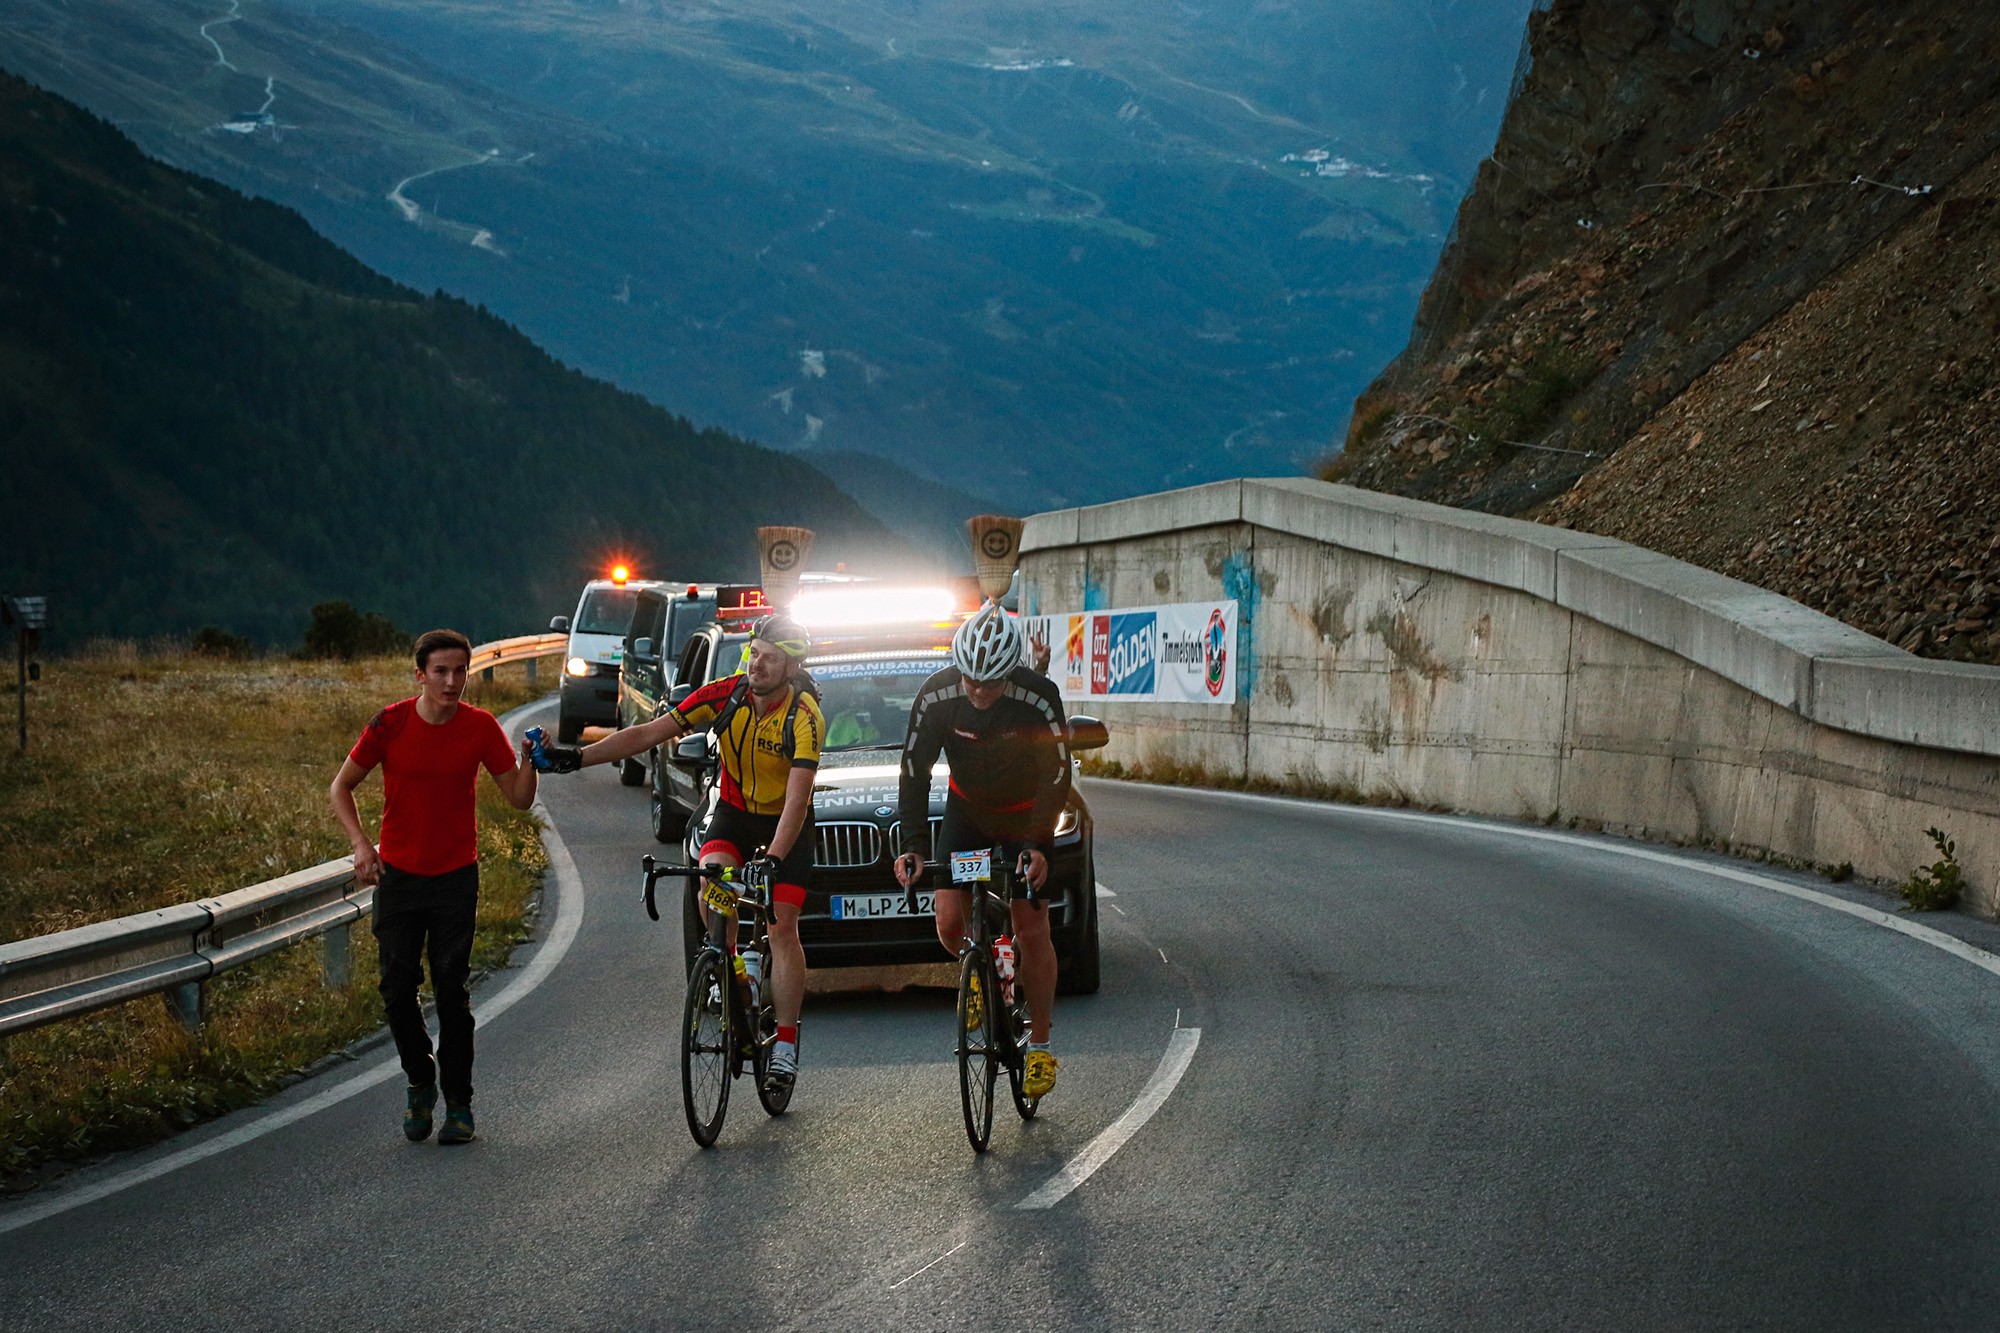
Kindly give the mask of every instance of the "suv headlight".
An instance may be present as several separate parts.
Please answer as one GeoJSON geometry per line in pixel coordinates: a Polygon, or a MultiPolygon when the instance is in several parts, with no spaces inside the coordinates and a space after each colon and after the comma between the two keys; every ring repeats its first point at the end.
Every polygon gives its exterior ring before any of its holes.
{"type": "Polygon", "coordinates": [[[580,657],[571,657],[566,664],[566,670],[571,676],[583,677],[591,675],[593,670],[593,665],[580,657]]]}
{"type": "Polygon", "coordinates": [[[1065,836],[1076,831],[1080,823],[1080,811],[1075,806],[1065,806],[1058,819],[1054,831],[1054,836],[1059,837],[1065,836]]]}

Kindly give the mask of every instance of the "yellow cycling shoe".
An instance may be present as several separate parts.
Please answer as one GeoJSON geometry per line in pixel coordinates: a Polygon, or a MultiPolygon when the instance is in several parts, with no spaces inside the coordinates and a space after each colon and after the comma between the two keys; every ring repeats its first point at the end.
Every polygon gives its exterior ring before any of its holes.
{"type": "Polygon", "coordinates": [[[1052,1090],[1057,1080],[1059,1064],[1055,1057],[1047,1051],[1030,1050],[1026,1058],[1026,1071],[1022,1087],[1023,1095],[1032,1098],[1040,1098],[1052,1090]]]}

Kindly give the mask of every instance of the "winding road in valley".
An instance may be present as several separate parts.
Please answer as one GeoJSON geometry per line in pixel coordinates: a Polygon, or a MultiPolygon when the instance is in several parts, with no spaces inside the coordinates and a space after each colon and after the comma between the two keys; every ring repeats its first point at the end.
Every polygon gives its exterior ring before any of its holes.
{"type": "Polygon", "coordinates": [[[1992,1327],[2000,1280],[1990,1256],[2000,1236],[2000,983],[1990,955],[1898,928],[1810,877],[1607,839],[1474,820],[1094,782],[1105,975],[1102,993],[1058,1007],[1062,1084],[1026,1126],[1001,1106],[991,1154],[974,1157],[959,1126],[946,992],[817,996],[807,1004],[802,1077],[791,1115],[770,1120],[740,1083],[717,1150],[696,1149],[683,1126],[674,1058],[682,967],[676,920],[649,923],[636,902],[647,795],[602,769],[542,783],[560,844],[538,945],[480,991],[479,1142],[450,1150],[400,1139],[401,1086],[385,1049],[248,1111],[0,1206],[0,1326],[10,1328],[470,1327],[1591,1329],[1992,1327]]]}

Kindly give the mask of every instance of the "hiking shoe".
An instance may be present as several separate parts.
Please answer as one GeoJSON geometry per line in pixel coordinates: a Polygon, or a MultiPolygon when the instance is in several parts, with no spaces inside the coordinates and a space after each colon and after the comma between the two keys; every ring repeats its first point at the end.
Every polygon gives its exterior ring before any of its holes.
{"type": "Polygon", "coordinates": [[[422,1142],[430,1137],[433,1127],[433,1113],[438,1097],[435,1085],[421,1087],[413,1085],[407,1087],[407,1105],[402,1127],[406,1138],[412,1142],[422,1142]]]}
{"type": "Polygon", "coordinates": [[[780,1042],[774,1044],[766,1072],[766,1086],[776,1089],[790,1088],[795,1082],[798,1069],[796,1047],[793,1043],[780,1042]]]}
{"type": "Polygon", "coordinates": [[[1023,1096],[1038,1099],[1052,1090],[1056,1082],[1059,1064],[1052,1054],[1044,1050],[1029,1050],[1026,1059],[1026,1070],[1022,1087],[1023,1096]]]}
{"type": "Polygon", "coordinates": [[[448,1102],[444,1123],[438,1134],[438,1142],[442,1145],[457,1145],[471,1142],[476,1138],[473,1114],[469,1105],[453,1105],[448,1102]]]}

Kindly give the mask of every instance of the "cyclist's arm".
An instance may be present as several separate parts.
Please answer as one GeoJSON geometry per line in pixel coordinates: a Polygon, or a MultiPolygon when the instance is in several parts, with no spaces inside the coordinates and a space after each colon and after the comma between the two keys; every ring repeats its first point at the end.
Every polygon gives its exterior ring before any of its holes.
{"type": "Polygon", "coordinates": [[[1029,699],[1039,716],[1039,721],[1028,737],[1035,759],[1036,787],[1030,822],[1035,835],[1034,849],[1047,856],[1053,852],[1053,832],[1070,791],[1070,765],[1067,744],[1067,722],[1060,697],[1046,678],[1040,678],[1029,699]]]}
{"type": "Polygon", "coordinates": [[[943,729],[937,691],[923,689],[913,702],[905,739],[899,785],[899,814],[902,830],[902,846],[899,851],[923,856],[929,854],[930,789],[933,769],[942,749],[943,729]]]}
{"type": "Polygon", "coordinates": [[[631,757],[656,746],[668,744],[690,731],[687,723],[672,710],[652,721],[617,731],[604,739],[583,747],[579,752],[583,766],[613,762],[631,757]]]}
{"type": "Polygon", "coordinates": [[[794,767],[788,777],[784,807],[768,850],[768,856],[781,860],[789,855],[798,838],[812,805],[816,768],[794,767]]]}

